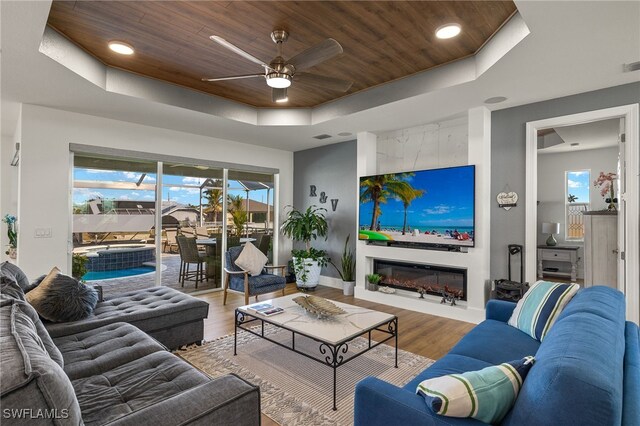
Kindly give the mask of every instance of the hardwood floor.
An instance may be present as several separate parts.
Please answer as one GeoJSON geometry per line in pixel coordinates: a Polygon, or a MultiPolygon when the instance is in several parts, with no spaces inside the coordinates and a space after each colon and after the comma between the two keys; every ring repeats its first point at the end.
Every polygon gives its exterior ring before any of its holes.
{"type": "MultiPolygon", "coordinates": [[[[333,300],[393,314],[399,317],[399,348],[417,354],[433,359],[438,359],[447,353],[474,325],[469,323],[444,318],[357,299],[352,296],[344,296],[341,290],[328,287],[318,286],[317,290],[312,294],[333,300]]],[[[238,294],[229,293],[226,306],[222,302],[222,291],[198,296],[210,304],[209,316],[205,321],[205,340],[211,340],[234,333],[234,322],[233,313],[236,307],[244,305],[244,298],[238,294]]],[[[296,285],[293,283],[288,285],[284,293],[289,294],[297,292],[296,285]]],[[[280,292],[260,296],[259,301],[279,296],[280,292]]],[[[251,304],[256,299],[251,298],[251,304]]]]}
{"type": "MultiPolygon", "coordinates": [[[[316,291],[311,294],[329,299],[393,314],[399,317],[399,348],[417,354],[433,359],[438,359],[444,355],[468,332],[473,328],[474,324],[444,318],[357,299],[352,296],[344,296],[341,290],[328,287],[318,286],[316,291]]],[[[240,295],[229,293],[226,305],[223,305],[223,292],[216,292],[197,296],[209,303],[209,315],[205,322],[204,340],[211,340],[234,333],[234,308],[244,305],[244,298],[240,295]]],[[[263,414],[262,419],[262,426],[278,426],[278,424],[263,414]]],[[[285,290],[286,295],[298,292],[295,283],[289,283],[285,290]]],[[[260,300],[278,297],[282,293],[279,292],[260,296],[260,300]]],[[[377,338],[374,332],[373,339],[377,338]]],[[[252,298],[251,303],[256,299],[252,298]]]]}

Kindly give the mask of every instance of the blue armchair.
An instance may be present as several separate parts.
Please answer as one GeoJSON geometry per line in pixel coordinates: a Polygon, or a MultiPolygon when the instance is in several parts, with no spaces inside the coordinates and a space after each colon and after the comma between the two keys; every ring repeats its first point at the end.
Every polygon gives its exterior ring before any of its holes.
{"type": "Polygon", "coordinates": [[[237,266],[234,262],[239,256],[244,247],[231,247],[225,254],[225,278],[223,304],[226,305],[227,293],[230,292],[244,294],[245,305],[249,304],[249,296],[255,296],[257,301],[257,295],[269,293],[281,290],[283,297],[286,284],[286,280],[284,276],[284,270],[285,266],[265,266],[261,274],[256,276],[252,276],[247,272],[237,266]],[[274,270],[280,270],[280,275],[267,273],[267,269],[274,270]]]}

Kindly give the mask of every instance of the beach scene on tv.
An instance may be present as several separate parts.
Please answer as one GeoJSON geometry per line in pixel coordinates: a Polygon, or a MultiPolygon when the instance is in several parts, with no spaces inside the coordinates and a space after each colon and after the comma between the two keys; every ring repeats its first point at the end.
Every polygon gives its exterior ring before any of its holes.
{"type": "Polygon", "coordinates": [[[359,239],[373,241],[404,242],[441,245],[474,246],[474,166],[458,167],[362,177],[360,184],[359,239]]]}

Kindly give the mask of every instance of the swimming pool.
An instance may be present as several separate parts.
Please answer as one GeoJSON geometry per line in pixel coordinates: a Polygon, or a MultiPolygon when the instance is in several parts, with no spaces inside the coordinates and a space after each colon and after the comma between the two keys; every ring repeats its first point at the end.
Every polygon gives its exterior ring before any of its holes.
{"type": "Polygon", "coordinates": [[[91,271],[84,275],[83,279],[87,281],[105,280],[110,279],[121,278],[140,275],[147,274],[155,272],[155,268],[148,266],[138,267],[112,270],[100,271],[91,271]]]}
{"type": "MultiPolygon", "coordinates": [[[[89,272],[95,272],[118,271],[138,268],[142,267],[146,264],[155,262],[155,245],[151,244],[114,244],[110,245],[101,245],[78,248],[74,250],[74,254],[81,254],[87,257],[88,261],[86,267],[89,272]]],[[[138,275],[136,273],[122,276],[138,275]]]]}

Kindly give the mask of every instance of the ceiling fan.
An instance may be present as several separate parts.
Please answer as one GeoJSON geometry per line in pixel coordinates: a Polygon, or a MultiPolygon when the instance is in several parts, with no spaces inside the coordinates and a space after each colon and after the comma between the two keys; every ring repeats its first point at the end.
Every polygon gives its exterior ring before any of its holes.
{"type": "Polygon", "coordinates": [[[210,39],[231,51],[263,67],[264,73],[220,77],[216,78],[203,78],[202,81],[212,82],[261,77],[265,79],[268,86],[272,88],[272,101],[277,102],[284,102],[288,100],[287,89],[293,82],[301,84],[319,87],[329,90],[346,92],[354,82],[335,78],[300,72],[319,64],[343,52],[341,45],[336,40],[329,38],[287,60],[282,57],[283,43],[287,41],[289,34],[284,30],[274,30],[271,34],[271,38],[277,46],[277,56],[268,64],[218,36],[212,35],[210,39]]]}

